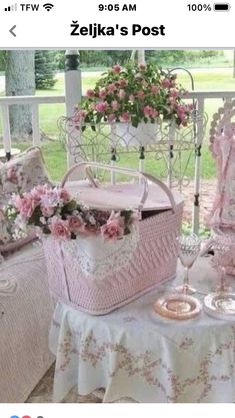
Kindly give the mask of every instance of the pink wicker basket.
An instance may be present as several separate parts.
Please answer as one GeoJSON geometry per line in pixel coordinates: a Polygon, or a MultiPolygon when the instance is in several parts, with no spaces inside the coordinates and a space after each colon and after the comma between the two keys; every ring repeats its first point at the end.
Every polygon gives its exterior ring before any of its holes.
{"type": "MultiPolygon", "coordinates": [[[[125,236],[122,240],[110,243],[102,241],[102,237],[87,237],[62,242],[50,236],[43,239],[43,243],[48,272],[50,290],[53,295],[63,302],[91,314],[98,315],[107,313],[125,304],[156,287],[159,283],[175,278],[178,252],[176,238],[181,226],[183,206],[183,202],[180,198],[176,203],[172,193],[165,184],[151,175],[134,171],[129,169],[123,169],[95,163],[80,163],[69,171],[62,182],[64,184],[75,167],[91,167],[95,166],[102,169],[124,173],[141,178],[141,185],[143,192],[138,207],[142,213],[142,219],[129,235],[125,236]],[[145,204],[149,195],[149,188],[156,187],[157,192],[163,191],[167,197],[167,205],[161,201],[159,205],[155,202],[153,211],[153,202],[146,208],[145,204]],[[148,215],[147,209],[151,211],[148,215]]],[[[103,208],[110,208],[110,202],[103,202],[103,208]]],[[[98,192],[90,187],[88,195],[92,197],[92,191],[98,192]]],[[[127,195],[126,202],[125,208],[129,207],[127,195]]],[[[96,183],[91,179],[93,186],[97,187],[96,183]]],[[[119,194],[123,186],[119,184],[119,194]]],[[[89,177],[91,170],[86,170],[89,177]]],[[[102,196],[102,188],[98,191],[102,196]]],[[[104,195],[107,199],[107,190],[104,195]]],[[[130,187],[128,191],[130,199],[130,187]]]]}

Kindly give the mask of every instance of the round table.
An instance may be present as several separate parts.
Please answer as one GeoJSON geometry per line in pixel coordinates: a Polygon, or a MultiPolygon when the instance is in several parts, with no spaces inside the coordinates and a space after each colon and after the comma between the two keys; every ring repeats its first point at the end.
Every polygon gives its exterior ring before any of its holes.
{"type": "MultiPolygon", "coordinates": [[[[194,319],[183,321],[165,319],[154,312],[153,305],[158,296],[182,280],[182,272],[179,268],[176,280],[159,286],[158,289],[107,315],[101,316],[93,316],[76,310],[61,303],[57,303],[50,332],[50,349],[56,356],[56,370],[54,380],[54,402],[60,402],[75,385],[80,395],[86,395],[104,387],[104,402],[112,402],[126,398],[139,402],[184,402],[235,402],[235,322],[213,319],[204,312],[194,319]]],[[[202,301],[205,294],[216,286],[216,273],[211,267],[209,258],[199,258],[191,271],[191,281],[201,291],[197,295],[202,301]]],[[[231,278],[230,282],[235,289],[235,278],[231,278]]]]}

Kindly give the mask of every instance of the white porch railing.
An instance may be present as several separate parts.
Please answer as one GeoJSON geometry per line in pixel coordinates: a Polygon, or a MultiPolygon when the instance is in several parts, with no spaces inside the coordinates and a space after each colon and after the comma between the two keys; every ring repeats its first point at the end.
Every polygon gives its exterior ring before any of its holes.
{"type": "MultiPolygon", "coordinates": [[[[34,146],[40,144],[40,132],[39,109],[40,104],[54,104],[65,103],[67,108],[69,103],[70,110],[78,103],[71,103],[71,97],[61,96],[12,96],[10,97],[0,97],[0,106],[2,110],[3,134],[3,146],[6,153],[10,153],[11,149],[11,135],[10,131],[9,108],[12,105],[32,105],[32,124],[33,132],[32,138],[34,146]]],[[[235,98],[235,91],[194,91],[187,94],[187,99],[196,99],[198,104],[198,111],[200,115],[204,113],[206,99],[220,99],[231,100],[235,98]]],[[[203,127],[198,126],[198,143],[202,143],[203,138],[202,137],[203,127]]]]}
{"type": "MultiPolygon", "coordinates": [[[[78,87],[80,91],[76,94],[70,95],[69,90],[75,87],[73,82],[69,84],[67,80],[66,96],[24,96],[2,97],[0,99],[0,105],[2,112],[3,134],[3,147],[7,156],[10,156],[11,150],[11,138],[9,114],[9,107],[12,105],[32,105],[32,123],[33,133],[32,140],[34,145],[40,145],[40,131],[39,106],[43,104],[52,104],[64,103],[66,106],[66,113],[68,117],[71,111],[77,103],[77,99],[81,93],[81,86],[78,87]]],[[[195,174],[195,195],[193,215],[193,228],[196,233],[199,229],[200,191],[201,169],[200,167],[201,153],[201,147],[203,140],[203,120],[199,118],[197,125],[196,151],[195,174]]],[[[199,114],[203,114],[205,109],[205,100],[231,100],[235,98],[235,91],[195,91],[193,92],[189,92],[186,97],[189,99],[195,99],[197,102],[197,106],[199,114]]],[[[73,164],[73,156],[68,155],[68,165],[73,164]]],[[[215,111],[218,110],[216,106],[215,111]]],[[[71,72],[74,73],[75,69],[71,72]]]]}
{"type": "Polygon", "coordinates": [[[33,136],[32,134],[33,145],[40,145],[40,132],[39,109],[39,105],[44,104],[52,104],[65,103],[65,96],[14,96],[10,97],[0,97],[0,106],[2,109],[3,136],[3,145],[6,155],[9,155],[11,152],[11,137],[10,126],[9,111],[9,107],[13,105],[31,105],[32,113],[32,120],[33,136]]]}

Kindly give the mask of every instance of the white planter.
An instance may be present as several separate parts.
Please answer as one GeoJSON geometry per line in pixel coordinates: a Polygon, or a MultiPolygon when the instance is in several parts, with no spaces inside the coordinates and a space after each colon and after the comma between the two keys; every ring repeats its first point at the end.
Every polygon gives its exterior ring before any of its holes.
{"type": "Polygon", "coordinates": [[[139,124],[137,128],[133,127],[130,123],[116,123],[111,126],[111,140],[114,145],[133,146],[139,145],[139,146],[143,145],[144,146],[150,144],[154,144],[158,141],[157,137],[159,133],[159,125],[156,123],[143,123],[145,122],[139,124]]]}

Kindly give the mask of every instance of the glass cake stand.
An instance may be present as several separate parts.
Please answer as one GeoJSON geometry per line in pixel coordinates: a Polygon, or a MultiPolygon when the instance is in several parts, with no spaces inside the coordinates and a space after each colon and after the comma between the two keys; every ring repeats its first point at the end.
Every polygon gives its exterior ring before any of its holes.
{"type": "Polygon", "coordinates": [[[235,321],[235,293],[227,292],[217,292],[207,295],[204,299],[204,309],[207,314],[218,319],[235,321]]]}

